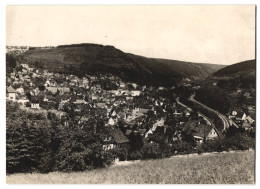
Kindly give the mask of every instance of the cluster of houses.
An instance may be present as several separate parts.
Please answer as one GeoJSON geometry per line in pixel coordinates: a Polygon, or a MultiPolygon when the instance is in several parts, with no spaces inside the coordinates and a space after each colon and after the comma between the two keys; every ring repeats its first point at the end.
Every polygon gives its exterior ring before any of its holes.
{"type": "Polygon", "coordinates": [[[17,55],[23,53],[29,49],[29,47],[27,46],[6,46],[6,53],[12,54],[16,54],[17,55]]]}
{"type": "Polygon", "coordinates": [[[247,130],[251,129],[255,127],[255,121],[252,117],[253,117],[252,113],[254,113],[249,111],[254,111],[254,107],[250,106],[249,105],[250,110],[248,111],[247,112],[242,110],[243,109],[234,109],[230,112],[229,116],[230,124],[233,125],[238,128],[245,128],[243,129],[247,130]],[[250,115],[251,113],[251,116],[250,115]]]}
{"type": "MultiPolygon", "coordinates": [[[[140,135],[147,140],[153,143],[171,143],[177,140],[181,140],[180,130],[183,130],[191,133],[195,140],[201,143],[205,140],[219,137],[218,133],[212,125],[198,116],[193,116],[191,110],[181,106],[177,103],[165,98],[156,95],[160,92],[167,89],[163,87],[149,87],[137,85],[136,83],[128,83],[124,82],[119,78],[112,75],[86,75],[81,78],[74,75],[62,74],[49,72],[46,70],[36,68],[32,68],[27,64],[20,64],[19,69],[15,68],[11,74],[7,76],[7,100],[19,103],[22,107],[37,111],[44,111],[49,110],[62,112],[66,115],[73,111],[73,120],[78,124],[84,126],[90,119],[101,118],[105,121],[104,127],[109,127],[114,128],[112,134],[104,139],[104,149],[112,149],[129,142],[129,135],[140,135]],[[172,126],[182,128],[169,137],[168,133],[172,126]],[[116,88],[106,90],[103,84],[108,81],[116,88]],[[171,118],[174,121],[170,122],[171,118]]],[[[64,125],[68,124],[64,115],[64,125]]]]}

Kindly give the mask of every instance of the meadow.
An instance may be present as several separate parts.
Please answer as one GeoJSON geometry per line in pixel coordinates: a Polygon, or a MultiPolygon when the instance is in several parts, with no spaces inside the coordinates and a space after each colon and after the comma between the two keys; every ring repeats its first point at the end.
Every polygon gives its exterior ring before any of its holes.
{"type": "Polygon", "coordinates": [[[254,175],[255,173],[255,151],[244,151],[242,152],[214,153],[198,155],[187,155],[177,156],[165,159],[152,160],[132,162],[121,162],[118,164],[105,168],[82,172],[65,173],[59,172],[54,172],[46,174],[34,173],[30,174],[15,174],[7,175],[6,180],[7,184],[86,184],[251,184],[255,183],[254,175]]]}

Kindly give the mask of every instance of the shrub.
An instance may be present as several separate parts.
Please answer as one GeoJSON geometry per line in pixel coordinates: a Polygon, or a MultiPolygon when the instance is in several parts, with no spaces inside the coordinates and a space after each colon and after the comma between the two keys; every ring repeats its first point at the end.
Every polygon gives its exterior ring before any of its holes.
{"type": "Polygon", "coordinates": [[[196,149],[197,154],[201,154],[205,151],[204,150],[202,145],[198,145],[196,149]]]}
{"type": "Polygon", "coordinates": [[[253,148],[255,147],[255,143],[254,139],[248,136],[246,135],[248,134],[239,133],[237,133],[231,137],[227,138],[225,141],[228,148],[234,150],[248,150],[249,148],[253,148]]]}
{"type": "Polygon", "coordinates": [[[127,160],[128,154],[128,149],[126,148],[119,148],[116,152],[116,156],[118,157],[120,161],[123,161],[127,160]]]}
{"type": "Polygon", "coordinates": [[[154,143],[145,143],[145,144],[142,150],[143,158],[144,159],[152,159],[159,158],[161,156],[161,152],[159,148],[159,145],[158,145],[154,143]]]}
{"type": "Polygon", "coordinates": [[[193,152],[194,150],[193,144],[192,146],[190,143],[183,141],[179,141],[173,144],[173,151],[176,151],[180,154],[189,154],[193,152]]]}
{"type": "Polygon", "coordinates": [[[142,159],[142,155],[140,151],[132,151],[129,156],[128,159],[131,160],[138,160],[142,159]]]}

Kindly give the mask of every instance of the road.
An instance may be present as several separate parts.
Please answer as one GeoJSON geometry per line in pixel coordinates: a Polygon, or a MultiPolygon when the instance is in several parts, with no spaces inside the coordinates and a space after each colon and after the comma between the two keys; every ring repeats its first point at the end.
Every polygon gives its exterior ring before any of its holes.
{"type": "Polygon", "coordinates": [[[179,97],[177,97],[176,100],[177,104],[178,104],[184,107],[190,111],[191,111],[193,110],[189,107],[185,105],[179,101],[179,97]]]}
{"type": "Polygon", "coordinates": [[[195,103],[196,103],[202,106],[206,109],[218,115],[218,117],[222,120],[223,124],[223,128],[222,131],[223,131],[229,128],[230,125],[229,120],[226,116],[215,110],[205,105],[194,99],[195,94],[191,96],[190,99],[192,101],[195,103]]]}

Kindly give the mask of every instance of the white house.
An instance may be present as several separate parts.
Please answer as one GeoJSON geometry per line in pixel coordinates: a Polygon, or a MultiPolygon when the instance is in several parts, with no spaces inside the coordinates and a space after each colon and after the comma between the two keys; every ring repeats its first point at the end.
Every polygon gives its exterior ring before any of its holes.
{"type": "Polygon", "coordinates": [[[20,94],[20,95],[24,95],[24,89],[21,87],[17,89],[16,88],[16,92],[20,94]]]}
{"type": "Polygon", "coordinates": [[[141,92],[142,91],[135,90],[133,91],[131,91],[131,95],[134,96],[140,96],[141,92]]]}
{"type": "Polygon", "coordinates": [[[32,102],[31,104],[31,108],[34,109],[40,109],[39,103],[37,102],[32,102]]]}
{"type": "Polygon", "coordinates": [[[10,85],[7,89],[7,100],[16,101],[16,93],[15,89],[13,89],[10,85]]]}
{"type": "Polygon", "coordinates": [[[29,68],[28,64],[21,64],[22,67],[28,69],[29,68]]]}
{"type": "Polygon", "coordinates": [[[26,106],[26,103],[30,101],[26,98],[24,97],[22,98],[17,100],[18,103],[23,106],[26,106]]]}
{"type": "Polygon", "coordinates": [[[111,118],[109,118],[108,123],[108,125],[114,125],[115,123],[115,121],[111,118]]]}

